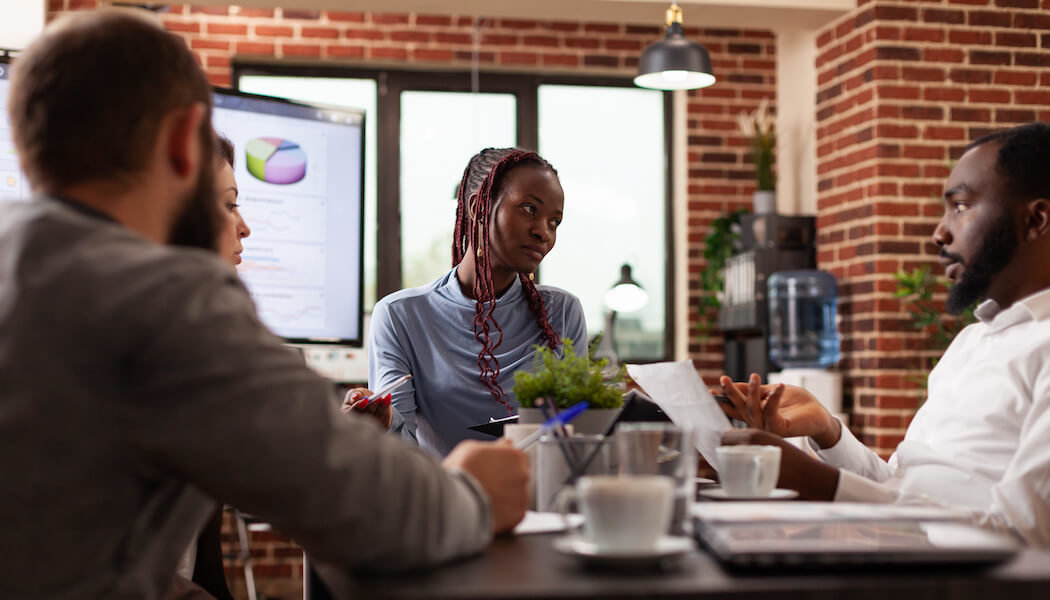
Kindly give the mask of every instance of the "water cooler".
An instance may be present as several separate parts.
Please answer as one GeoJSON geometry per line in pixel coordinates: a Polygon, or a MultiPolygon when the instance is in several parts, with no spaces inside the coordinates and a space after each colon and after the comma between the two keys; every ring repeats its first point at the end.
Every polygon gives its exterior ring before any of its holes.
{"type": "Polygon", "coordinates": [[[837,330],[837,286],[834,276],[824,271],[808,269],[776,272],[767,279],[767,292],[769,312],[769,354],[772,365],[782,369],[778,372],[770,372],[768,378],[769,383],[784,383],[800,386],[814,394],[829,411],[842,419],[842,378],[840,373],[828,370],[839,360],[839,338],[837,330]]]}
{"type": "Polygon", "coordinates": [[[744,215],[741,220],[741,250],[727,259],[724,274],[724,294],[718,316],[718,328],[723,333],[724,349],[724,372],[736,381],[745,381],[750,373],[757,373],[765,380],[772,369],[769,348],[770,323],[767,296],[767,279],[776,272],[815,268],[815,217],[763,214],[759,215],[744,215]]]}

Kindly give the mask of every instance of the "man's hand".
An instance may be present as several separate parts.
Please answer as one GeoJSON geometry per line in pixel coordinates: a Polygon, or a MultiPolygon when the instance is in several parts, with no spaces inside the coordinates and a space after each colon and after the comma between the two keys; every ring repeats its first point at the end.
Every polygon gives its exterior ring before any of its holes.
{"type": "Polygon", "coordinates": [[[371,417],[385,429],[389,429],[392,421],[392,410],[390,402],[390,395],[370,401],[365,400],[372,396],[372,392],[365,388],[353,388],[346,393],[342,406],[342,412],[353,412],[371,417]]]}
{"type": "Polygon", "coordinates": [[[781,447],[780,475],[776,487],[797,490],[801,499],[827,501],[833,500],[838,487],[839,473],[838,469],[813,458],[775,434],[753,429],[731,430],[724,433],[721,439],[723,445],[773,445],[781,447]]]}
{"type": "Polygon", "coordinates": [[[809,436],[822,448],[828,448],[837,443],[841,435],[841,423],[809,392],[803,388],[783,384],[761,385],[759,376],[753,373],[747,383],[734,383],[727,375],[720,378],[723,393],[731,400],[732,406],[720,404],[728,416],[746,422],[749,426],[784,437],[809,436]]]}
{"type": "Polygon", "coordinates": [[[512,530],[524,517],[529,499],[528,485],[530,474],[530,464],[527,455],[514,447],[510,441],[506,439],[491,443],[468,440],[457,445],[442,463],[447,468],[458,468],[470,474],[477,479],[492,501],[493,532],[497,534],[512,530]]]}

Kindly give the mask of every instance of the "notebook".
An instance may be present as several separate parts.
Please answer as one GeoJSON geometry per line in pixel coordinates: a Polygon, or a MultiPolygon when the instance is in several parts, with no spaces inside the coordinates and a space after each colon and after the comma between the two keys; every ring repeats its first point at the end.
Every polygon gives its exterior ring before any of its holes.
{"type": "Polygon", "coordinates": [[[699,542],[728,567],[736,569],[830,569],[920,565],[975,565],[996,563],[1009,559],[1020,549],[1014,539],[964,523],[949,521],[893,520],[867,520],[768,522],[712,522],[697,518],[694,522],[694,532],[699,542]]]}

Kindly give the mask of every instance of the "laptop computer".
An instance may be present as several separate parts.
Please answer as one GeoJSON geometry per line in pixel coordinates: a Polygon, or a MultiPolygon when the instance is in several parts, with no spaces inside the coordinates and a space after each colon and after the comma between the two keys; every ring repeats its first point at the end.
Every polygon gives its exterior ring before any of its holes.
{"type": "Polygon", "coordinates": [[[807,521],[775,522],[716,522],[695,518],[693,531],[699,542],[728,567],[736,569],[767,569],[786,568],[795,569],[862,568],[890,566],[968,565],[991,564],[1008,560],[1020,550],[1016,540],[967,524],[950,521],[896,520],[807,521]]]}

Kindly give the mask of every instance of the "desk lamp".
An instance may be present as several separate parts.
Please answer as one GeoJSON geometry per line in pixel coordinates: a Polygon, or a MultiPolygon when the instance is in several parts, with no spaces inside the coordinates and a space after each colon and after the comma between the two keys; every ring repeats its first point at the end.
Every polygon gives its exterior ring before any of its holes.
{"type": "Polygon", "coordinates": [[[648,293],[633,279],[630,265],[625,263],[621,267],[621,277],[605,295],[604,303],[608,310],[605,316],[605,328],[595,353],[595,358],[607,358],[612,366],[618,365],[618,361],[613,330],[616,316],[618,312],[635,312],[644,307],[648,301],[648,293]]]}

